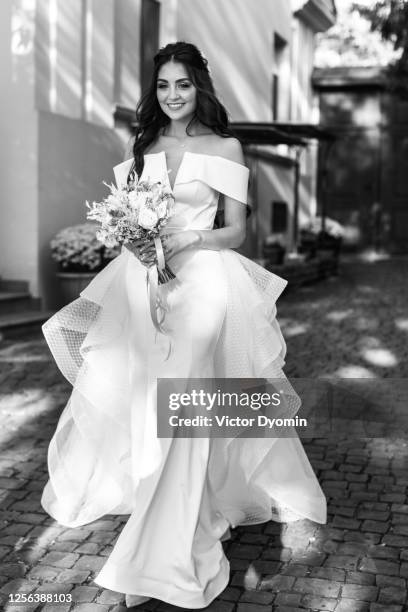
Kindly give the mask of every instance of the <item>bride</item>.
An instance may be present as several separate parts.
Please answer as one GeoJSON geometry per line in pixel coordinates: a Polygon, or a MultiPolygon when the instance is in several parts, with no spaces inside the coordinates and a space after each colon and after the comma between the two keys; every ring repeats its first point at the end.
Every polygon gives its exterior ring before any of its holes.
{"type": "Polygon", "coordinates": [[[326,520],[326,500],[296,433],[289,437],[161,437],[157,436],[156,379],[278,379],[286,394],[287,414],[294,415],[301,402],[282,371],[286,348],[276,317],[276,301],[287,282],[234,251],[244,241],[248,176],[240,144],[229,129],[226,111],[215,95],[206,60],[194,45],[178,41],[163,48],[155,56],[152,84],[138,107],[139,124],[131,156],[114,168],[117,183],[124,184],[130,178],[165,180],[175,196],[174,214],[160,235],[165,257],[176,277],[158,288],[164,315],[159,331],[152,321],[147,283],[148,269],[157,261],[154,245],[134,243],[101,271],[77,299],[54,315],[42,329],[61,371],[74,387],[50,444],[48,456],[49,479],[42,496],[43,507],[55,519],[69,528],[87,524],[106,514],[130,515],[107,561],[95,580],[98,585],[126,594],[127,606],[136,605],[152,597],[187,609],[206,608],[229,583],[229,564],[220,541],[229,537],[229,528],[274,520],[282,522],[306,518],[324,524],[326,520]],[[214,230],[214,220],[221,197],[224,210],[224,226],[214,230]]]}

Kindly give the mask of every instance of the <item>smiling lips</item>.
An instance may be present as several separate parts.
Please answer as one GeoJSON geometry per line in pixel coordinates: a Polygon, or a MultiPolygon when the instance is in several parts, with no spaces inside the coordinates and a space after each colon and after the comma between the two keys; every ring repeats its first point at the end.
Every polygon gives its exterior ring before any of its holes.
{"type": "Polygon", "coordinates": [[[178,110],[182,108],[184,104],[185,103],[168,103],[168,107],[172,110],[178,110]]]}

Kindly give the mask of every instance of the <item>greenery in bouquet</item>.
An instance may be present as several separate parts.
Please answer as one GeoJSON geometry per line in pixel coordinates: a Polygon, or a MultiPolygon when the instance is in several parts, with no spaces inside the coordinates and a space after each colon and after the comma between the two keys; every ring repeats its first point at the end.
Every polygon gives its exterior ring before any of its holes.
{"type": "Polygon", "coordinates": [[[94,223],[85,223],[67,227],[59,231],[51,241],[50,245],[52,258],[57,262],[61,271],[66,272],[98,272],[108,263],[120,253],[120,247],[108,247],[102,244],[96,237],[96,227],[94,223]]]}

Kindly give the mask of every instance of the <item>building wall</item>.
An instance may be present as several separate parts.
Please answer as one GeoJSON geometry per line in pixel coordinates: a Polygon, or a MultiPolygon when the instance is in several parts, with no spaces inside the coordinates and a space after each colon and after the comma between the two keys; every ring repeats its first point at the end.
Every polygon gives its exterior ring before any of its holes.
{"type": "MultiPolygon", "coordinates": [[[[141,91],[140,84],[140,51],[139,46],[140,38],[138,34],[138,25],[140,21],[140,14],[141,4],[140,0],[116,0],[115,48],[115,61],[114,72],[115,82],[114,101],[121,105],[133,108],[140,96],[141,91]]],[[[167,0],[170,4],[173,0],[167,0]]]]}
{"type": "MultiPolygon", "coordinates": [[[[0,4],[1,53],[0,58],[0,84],[7,95],[0,98],[2,142],[7,144],[0,152],[2,187],[0,237],[0,274],[10,278],[28,280],[32,294],[44,297],[44,307],[54,307],[57,301],[57,287],[54,280],[55,265],[50,258],[49,240],[60,228],[85,221],[84,200],[99,198],[103,193],[102,181],[112,178],[111,168],[122,158],[127,131],[114,126],[112,112],[115,103],[134,108],[140,96],[140,24],[141,0],[40,0],[4,0],[0,4]]],[[[281,99],[279,120],[309,120],[312,106],[310,79],[313,50],[313,31],[305,24],[293,18],[291,3],[284,0],[257,0],[256,8],[246,0],[162,0],[161,5],[160,44],[179,39],[194,41],[209,60],[217,91],[235,121],[272,121],[272,74],[276,68],[275,35],[288,44],[280,61],[281,99]]],[[[267,209],[272,194],[284,192],[293,211],[292,173],[275,166],[268,169],[262,164],[258,169],[258,194],[267,209]]],[[[313,198],[313,155],[304,154],[300,209],[307,214],[313,198]]]]}
{"type": "Polygon", "coordinates": [[[122,159],[126,135],[114,129],[112,110],[115,103],[133,106],[140,94],[139,77],[139,24],[140,0],[84,0],[70,0],[69,4],[61,0],[6,0],[0,4],[0,20],[2,53],[0,58],[1,86],[10,95],[1,98],[2,117],[10,117],[9,121],[1,121],[3,141],[11,144],[0,153],[4,171],[2,209],[7,206],[5,221],[0,224],[0,276],[29,281],[32,295],[42,295],[44,307],[54,307],[58,301],[58,290],[54,279],[55,265],[50,256],[49,240],[58,230],[68,225],[85,222],[85,199],[97,199],[105,193],[102,180],[112,180],[112,167],[122,159]],[[27,41],[27,31],[31,37],[24,55],[17,41],[11,41],[12,24],[20,23],[21,39],[27,41]]]}
{"type": "Polygon", "coordinates": [[[275,31],[290,44],[291,32],[291,7],[285,0],[257,0],[256,11],[253,4],[245,0],[205,0],[179,0],[177,16],[177,38],[193,42],[200,48],[208,60],[218,94],[229,111],[234,121],[272,121],[272,93],[271,80],[273,60],[273,36],[275,31]]]}
{"type": "MultiPolygon", "coordinates": [[[[272,164],[261,159],[258,163],[257,177],[258,175],[258,184],[257,188],[259,205],[257,214],[258,226],[258,254],[261,255],[261,249],[264,239],[274,231],[272,220],[272,216],[273,202],[279,201],[292,203],[294,191],[294,171],[293,167],[276,162],[272,164]]],[[[287,244],[291,244],[292,240],[293,214],[293,206],[289,206],[288,211],[288,219],[287,244]]]]}
{"type": "MultiPolygon", "coordinates": [[[[292,53],[290,120],[294,122],[313,123],[317,122],[315,110],[316,103],[311,80],[313,69],[315,42],[315,35],[311,28],[300,19],[293,19],[292,26],[293,33],[292,48],[292,53]]],[[[300,182],[299,205],[299,224],[301,225],[316,214],[317,205],[316,196],[317,150],[317,143],[309,142],[307,148],[302,150],[300,158],[300,182]]]]}
{"type": "Polygon", "coordinates": [[[86,200],[98,200],[106,195],[107,189],[103,184],[102,180],[113,181],[112,167],[122,159],[122,144],[113,130],[108,130],[100,125],[41,111],[39,115],[39,161],[38,165],[39,201],[38,213],[39,269],[39,293],[50,306],[59,304],[59,287],[55,280],[56,264],[50,258],[49,241],[62,228],[86,221],[86,200]]]}
{"type": "Polygon", "coordinates": [[[61,0],[45,0],[38,6],[37,21],[41,36],[37,37],[37,118],[39,134],[38,145],[38,186],[39,194],[38,217],[39,260],[38,293],[44,298],[44,305],[51,307],[58,305],[58,285],[55,280],[56,265],[50,257],[49,241],[60,228],[86,221],[85,199],[96,199],[104,193],[102,181],[112,179],[112,167],[121,159],[123,144],[113,129],[112,111],[115,94],[128,100],[129,92],[125,77],[127,65],[122,66],[127,50],[123,39],[118,49],[115,43],[115,26],[122,28],[123,14],[115,16],[113,0],[99,3],[95,0],[73,0],[69,6],[61,0]],[[115,76],[115,62],[122,67],[115,76]],[[120,55],[120,63],[115,55],[120,55]]]}
{"type": "Polygon", "coordinates": [[[380,67],[368,69],[356,68],[341,68],[316,70],[315,82],[320,94],[322,123],[338,137],[323,161],[327,170],[324,181],[321,176],[320,188],[327,215],[341,222],[346,227],[346,243],[351,247],[369,247],[384,248],[390,251],[408,253],[408,154],[408,100],[387,90],[384,72],[380,67]]]}
{"type": "MultiPolygon", "coordinates": [[[[273,118],[272,107],[272,75],[277,66],[274,54],[274,41],[275,35],[288,44],[282,56],[279,72],[280,84],[278,121],[312,122],[314,117],[314,99],[311,82],[314,54],[314,33],[310,26],[300,19],[293,17],[291,4],[285,0],[257,0],[257,11],[247,0],[208,0],[204,3],[199,0],[178,0],[177,6],[167,9],[166,19],[172,15],[173,33],[168,27],[162,45],[176,38],[195,42],[208,59],[217,92],[229,111],[233,121],[271,122],[273,118]]],[[[289,225],[287,233],[287,242],[289,249],[294,247],[292,229],[294,202],[294,190],[287,187],[293,180],[294,169],[283,169],[274,163],[269,171],[265,171],[267,164],[263,164],[258,173],[263,185],[258,185],[258,208],[266,207],[259,218],[258,235],[265,234],[261,216],[270,214],[270,196],[275,193],[284,192],[289,210],[289,225]]],[[[317,147],[312,144],[301,154],[299,218],[302,223],[316,212],[316,185],[317,147]]],[[[288,147],[284,145],[270,149],[293,160],[295,153],[288,147]]],[[[260,255],[259,239],[256,255],[260,255]]]]}
{"type": "Polygon", "coordinates": [[[294,18],[292,22],[292,27],[293,37],[292,44],[291,75],[291,88],[290,120],[297,122],[306,122],[310,121],[313,110],[313,94],[311,82],[311,77],[313,69],[314,53],[315,42],[314,41],[314,33],[302,20],[294,18]]]}
{"type": "Polygon", "coordinates": [[[0,175],[1,187],[0,210],[0,277],[21,280],[30,279],[37,290],[38,283],[37,248],[38,222],[36,213],[38,204],[37,146],[38,142],[38,128],[34,103],[34,48],[34,11],[21,12],[22,3],[4,0],[0,4],[0,86],[2,94],[0,98],[0,134],[2,146],[0,148],[0,175]],[[11,27],[12,22],[14,35],[11,27]]]}

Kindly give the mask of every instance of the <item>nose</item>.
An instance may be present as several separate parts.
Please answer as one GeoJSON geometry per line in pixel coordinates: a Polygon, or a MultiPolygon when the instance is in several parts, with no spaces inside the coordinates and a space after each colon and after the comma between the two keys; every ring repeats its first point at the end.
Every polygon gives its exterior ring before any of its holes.
{"type": "Polygon", "coordinates": [[[175,101],[179,99],[179,93],[176,87],[176,85],[171,85],[169,86],[168,95],[168,100],[171,101],[175,101]]]}

